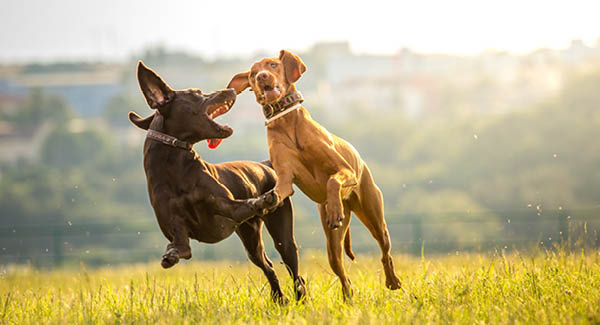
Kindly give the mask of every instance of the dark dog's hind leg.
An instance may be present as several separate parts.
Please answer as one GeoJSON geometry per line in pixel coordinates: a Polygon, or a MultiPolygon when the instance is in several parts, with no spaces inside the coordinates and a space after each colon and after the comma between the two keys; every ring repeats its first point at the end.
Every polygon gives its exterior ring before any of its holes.
{"type": "Polygon", "coordinates": [[[285,297],[281,289],[278,278],[273,267],[273,265],[264,252],[264,245],[262,239],[262,227],[263,223],[260,218],[256,217],[240,225],[236,231],[246,249],[249,259],[263,271],[268,280],[271,287],[271,297],[275,303],[285,304],[289,301],[285,297]]]}
{"type": "Polygon", "coordinates": [[[281,256],[283,261],[294,281],[294,288],[297,301],[302,299],[306,296],[305,280],[299,275],[298,264],[298,248],[294,236],[294,229],[293,208],[290,199],[283,200],[283,206],[279,208],[272,213],[265,216],[265,224],[269,233],[273,239],[275,247],[281,256]]]}

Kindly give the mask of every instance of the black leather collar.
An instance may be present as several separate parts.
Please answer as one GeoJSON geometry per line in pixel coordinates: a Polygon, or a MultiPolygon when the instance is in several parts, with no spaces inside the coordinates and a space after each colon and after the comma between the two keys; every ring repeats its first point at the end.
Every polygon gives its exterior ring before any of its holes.
{"type": "Polygon", "coordinates": [[[298,91],[293,91],[285,96],[279,101],[277,103],[264,105],[263,108],[263,113],[266,119],[270,119],[277,114],[282,112],[298,103],[302,103],[304,99],[303,100],[302,94],[298,91]]]}
{"type": "Polygon", "coordinates": [[[192,150],[192,144],[188,142],[181,140],[169,135],[150,129],[147,133],[147,138],[176,148],[187,150],[192,150]]]}

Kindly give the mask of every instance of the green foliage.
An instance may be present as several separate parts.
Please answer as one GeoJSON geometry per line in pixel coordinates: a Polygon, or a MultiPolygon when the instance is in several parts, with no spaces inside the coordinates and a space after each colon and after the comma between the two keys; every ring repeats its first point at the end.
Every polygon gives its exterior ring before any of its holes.
{"type": "Polygon", "coordinates": [[[90,162],[93,162],[100,159],[101,155],[111,154],[108,140],[102,135],[92,130],[83,130],[74,132],[67,127],[60,127],[54,130],[47,138],[43,146],[42,153],[42,158],[45,163],[53,167],[64,170],[90,162]]]}
{"type": "Polygon", "coordinates": [[[50,120],[60,123],[62,123],[73,117],[73,112],[64,99],[64,98],[57,96],[51,96],[44,94],[41,89],[33,89],[29,95],[26,102],[22,107],[18,107],[15,112],[7,113],[0,113],[0,120],[2,120],[13,123],[20,127],[28,127],[37,126],[41,121],[50,120]]]}
{"type": "Polygon", "coordinates": [[[113,126],[117,127],[121,127],[126,126],[130,124],[129,120],[127,119],[128,113],[136,108],[145,107],[146,104],[139,94],[136,94],[136,96],[131,96],[124,94],[119,94],[110,99],[103,112],[103,117],[113,126]]]}

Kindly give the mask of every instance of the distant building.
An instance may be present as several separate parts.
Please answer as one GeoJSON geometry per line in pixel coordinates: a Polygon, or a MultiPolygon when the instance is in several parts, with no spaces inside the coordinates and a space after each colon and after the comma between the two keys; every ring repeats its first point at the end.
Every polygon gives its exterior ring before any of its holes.
{"type": "Polygon", "coordinates": [[[41,152],[41,147],[45,140],[52,130],[52,123],[47,121],[38,126],[26,128],[17,128],[11,124],[4,122],[0,122],[0,161],[14,163],[21,160],[32,161],[38,160],[41,152]]]}
{"type": "Polygon", "coordinates": [[[0,95],[25,96],[34,88],[41,89],[45,94],[63,96],[79,116],[87,118],[100,116],[103,110],[110,99],[122,91],[123,87],[121,82],[122,66],[106,66],[100,65],[78,69],[59,69],[55,71],[51,68],[39,69],[23,67],[21,72],[8,75],[0,75],[0,95]]]}

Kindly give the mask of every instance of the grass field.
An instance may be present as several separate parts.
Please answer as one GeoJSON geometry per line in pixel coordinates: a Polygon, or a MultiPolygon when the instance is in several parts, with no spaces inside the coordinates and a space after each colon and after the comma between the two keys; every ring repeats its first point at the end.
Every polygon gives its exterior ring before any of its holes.
{"type": "MultiPolygon", "coordinates": [[[[271,302],[266,280],[258,269],[246,262],[200,262],[182,263],[169,270],[161,270],[158,263],[88,270],[40,271],[24,268],[10,268],[0,271],[0,323],[282,323],[307,324],[330,323],[372,324],[391,323],[600,323],[600,251],[572,254],[539,251],[528,255],[514,253],[507,256],[500,254],[463,254],[444,257],[419,258],[403,256],[395,257],[396,268],[403,282],[404,290],[392,291],[386,289],[379,261],[373,257],[359,256],[357,263],[347,263],[354,289],[354,298],[349,304],[343,301],[338,280],[330,271],[326,258],[318,253],[306,253],[301,260],[301,273],[307,280],[309,298],[304,302],[280,306],[271,302]]],[[[277,271],[288,298],[292,297],[292,284],[283,266],[277,265],[277,271]]]]}

